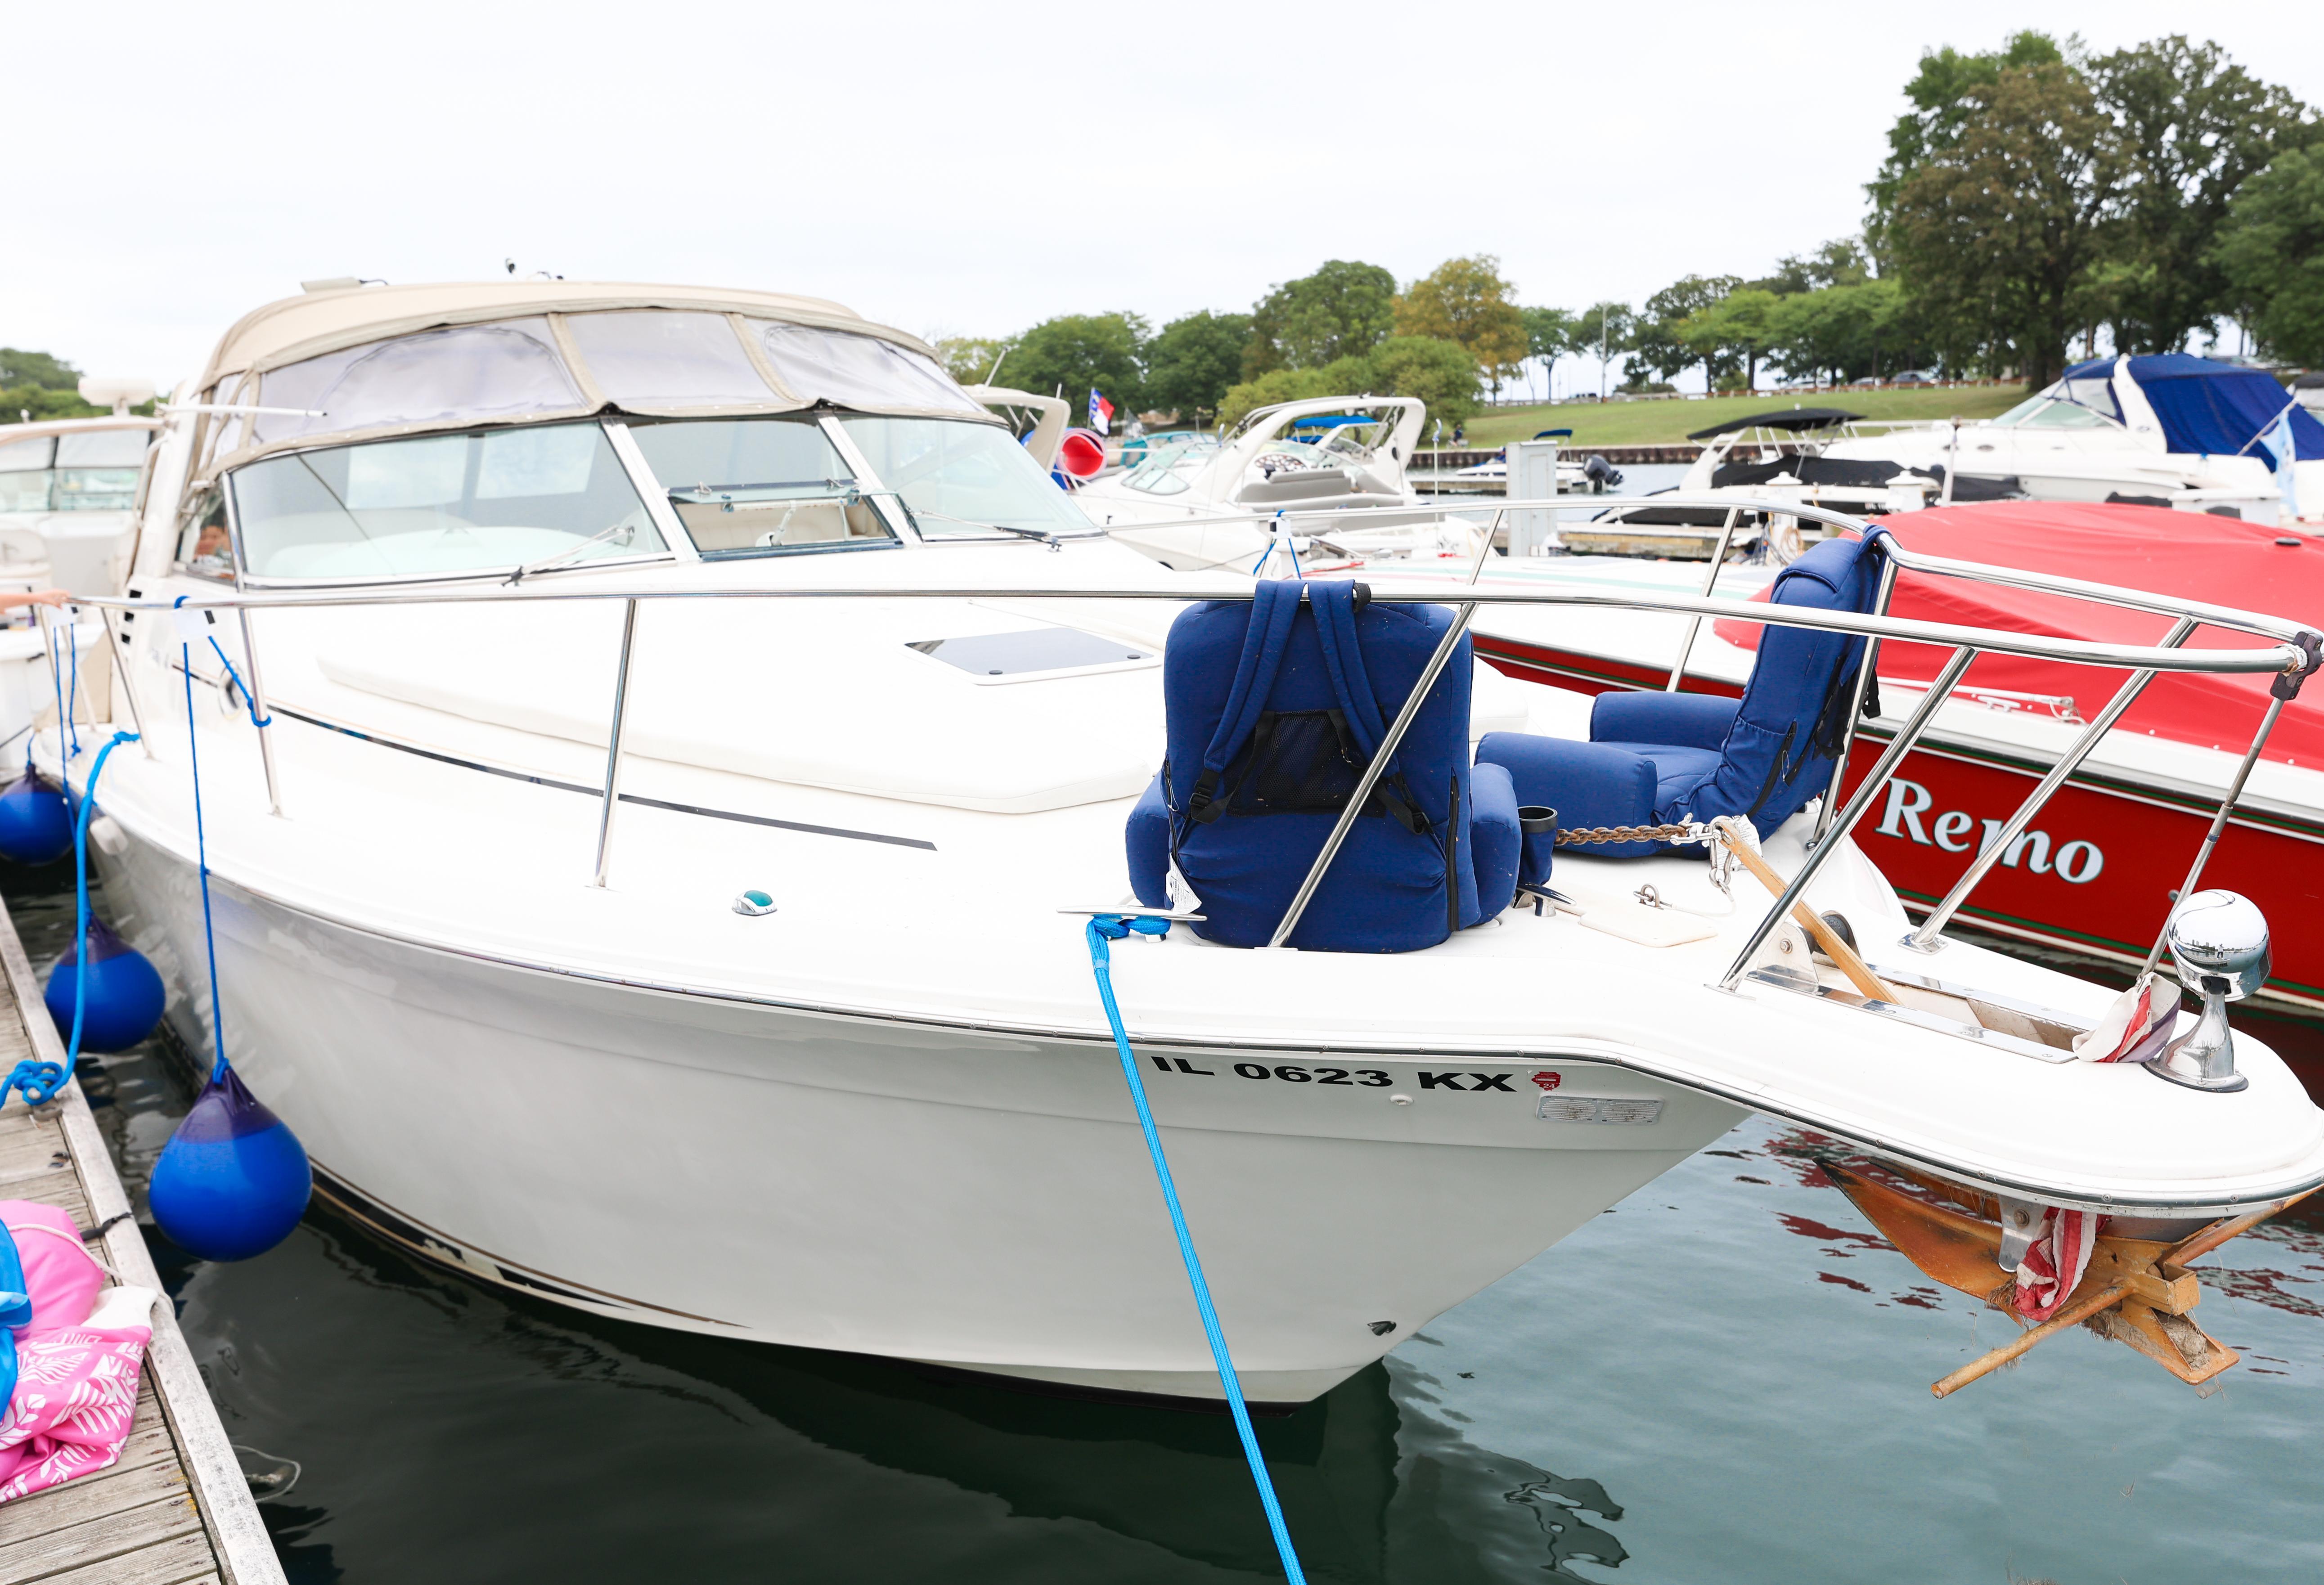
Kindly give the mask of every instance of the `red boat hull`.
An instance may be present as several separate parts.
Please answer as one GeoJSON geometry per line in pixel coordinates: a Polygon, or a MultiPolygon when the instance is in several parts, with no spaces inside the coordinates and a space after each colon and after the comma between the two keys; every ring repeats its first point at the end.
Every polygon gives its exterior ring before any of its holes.
{"type": "MultiPolygon", "coordinates": [[[[2144,961],[2217,809],[2184,795],[2087,771],[2069,779],[2046,805],[2014,852],[1987,876],[1958,917],[1987,930],[2131,964],[2144,961]]],[[[1946,742],[1934,731],[1911,753],[1855,831],[1856,840],[1914,912],[1924,912],[1946,893],[1977,854],[1985,833],[2010,816],[2049,767],[1946,742]]],[[[2250,898],[2275,925],[2270,999],[2309,1009],[2324,1009],[2324,933],[2306,930],[2324,900],[2324,823],[2243,810],[2231,821],[2204,873],[2203,885],[2231,889],[2250,898]]],[[[1479,633],[1476,650],[1508,675],[1586,692],[1662,687],[1667,675],[1625,662],[1479,633]]],[[[1868,773],[1887,740],[1860,733],[1851,757],[1849,791],[1868,773]]],[[[1687,690],[1736,695],[1739,688],[1690,677],[1687,690]]]]}

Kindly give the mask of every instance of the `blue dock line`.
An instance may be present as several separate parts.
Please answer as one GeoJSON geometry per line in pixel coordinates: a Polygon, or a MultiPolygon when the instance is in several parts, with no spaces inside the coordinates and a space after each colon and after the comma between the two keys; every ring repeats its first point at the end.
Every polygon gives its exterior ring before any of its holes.
{"type": "MultiPolygon", "coordinates": [[[[77,874],[77,918],[74,1017],[68,1046],[68,1072],[78,1061],[83,1031],[90,963],[89,933],[90,922],[87,851],[88,828],[95,804],[94,794],[108,757],[116,747],[139,740],[136,733],[116,731],[100,749],[81,794],[75,831],[75,850],[77,874]]],[[[69,788],[69,770],[63,778],[69,788]]]]}
{"type": "Polygon", "coordinates": [[[1121,1065],[1164,1198],[1215,1365],[1279,1555],[1291,1585],[1305,1585],[1303,1573],[1256,1437],[1240,1384],[1182,1209],[1140,1074],[1128,1039],[1111,981],[1109,943],[1135,932],[1153,935],[1167,934],[1171,921],[1149,917],[1105,916],[1090,918],[1085,930],[1097,986],[1121,1065]]]}

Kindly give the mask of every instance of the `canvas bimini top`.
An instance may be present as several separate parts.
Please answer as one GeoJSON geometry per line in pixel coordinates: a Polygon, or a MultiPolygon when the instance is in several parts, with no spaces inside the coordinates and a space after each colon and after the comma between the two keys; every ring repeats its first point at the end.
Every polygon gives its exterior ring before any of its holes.
{"type": "Polygon", "coordinates": [[[852,411],[998,421],[946,374],[925,342],[825,299],[741,289],[553,281],[329,287],[264,306],[242,318],[222,338],[198,386],[197,401],[229,410],[207,413],[197,451],[204,476],[271,451],[330,439],[372,438],[483,424],[568,419],[610,410],[659,418],[783,412],[824,406],[852,411]]]}
{"type": "Polygon", "coordinates": [[[2160,422],[2169,453],[2211,456],[2260,455],[2256,438],[2289,410],[2297,461],[2324,460],[2324,426],[2275,379],[2258,369],[2177,353],[2091,360],[2070,367],[2045,396],[2089,407],[2120,424],[2125,417],[2111,383],[2126,378],[2135,383],[2160,422]]]}

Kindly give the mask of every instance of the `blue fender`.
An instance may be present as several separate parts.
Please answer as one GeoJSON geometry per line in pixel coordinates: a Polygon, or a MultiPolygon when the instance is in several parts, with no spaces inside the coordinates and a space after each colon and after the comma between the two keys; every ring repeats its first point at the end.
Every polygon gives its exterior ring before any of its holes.
{"type": "Polygon", "coordinates": [[[281,1242],[299,1223],[312,1193],[312,1175],[307,1155],[293,1132],[248,1091],[234,1068],[222,1064],[180,1123],[153,1167],[147,1195],[158,1226],[176,1245],[206,1260],[240,1260],[263,1253],[281,1242]]]}
{"type": "Polygon", "coordinates": [[[26,865],[46,864],[71,851],[73,844],[73,810],[63,794],[28,770],[0,793],[0,855],[26,865]]]}
{"type": "Polygon", "coordinates": [[[82,969],[78,951],[69,948],[51,972],[42,1000],[62,1038],[70,1041],[73,1028],[77,982],[85,979],[80,1049],[102,1052],[122,1052],[147,1038],[158,1026],[166,1004],[166,991],[159,973],[145,956],[130,947],[101,921],[91,918],[87,970],[82,969]]]}

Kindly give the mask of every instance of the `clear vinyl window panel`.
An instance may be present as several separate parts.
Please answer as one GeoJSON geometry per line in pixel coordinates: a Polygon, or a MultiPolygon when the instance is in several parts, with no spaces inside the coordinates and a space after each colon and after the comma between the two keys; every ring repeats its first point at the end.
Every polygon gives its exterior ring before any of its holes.
{"type": "Polygon", "coordinates": [[[761,338],[762,349],[777,377],[801,401],[857,410],[926,409],[982,414],[984,410],[928,356],[872,336],[770,321],[747,321],[761,338]]]}
{"type": "Polygon", "coordinates": [[[404,424],[513,419],[582,410],[584,401],[559,353],[545,317],[448,327],[348,348],[269,371],[261,381],[257,406],[300,411],[253,414],[251,434],[256,443],[404,424]]]}
{"type": "Polygon", "coordinates": [[[722,313],[663,310],[624,310],[568,316],[564,324],[597,387],[613,403],[633,410],[752,404],[763,407],[778,400],[757,371],[737,336],[733,322],[722,313]]]}
{"type": "Polygon", "coordinates": [[[347,581],[491,571],[564,558],[559,564],[652,554],[667,548],[600,426],[593,422],[425,437],[326,448],[266,458],[235,471],[231,481],[246,570],[257,577],[347,581]]]}
{"type": "Polygon", "coordinates": [[[851,417],[839,420],[882,485],[900,496],[922,538],[932,539],[994,536],[996,527],[1055,534],[1084,534],[1096,531],[1091,521],[1008,431],[996,426],[933,419],[851,417]]]}
{"type": "Polygon", "coordinates": [[[850,465],[815,420],[802,417],[632,423],[629,432],[701,555],[713,558],[798,550],[861,548],[898,544],[895,534],[868,501],[850,465]]]}

